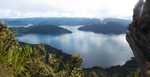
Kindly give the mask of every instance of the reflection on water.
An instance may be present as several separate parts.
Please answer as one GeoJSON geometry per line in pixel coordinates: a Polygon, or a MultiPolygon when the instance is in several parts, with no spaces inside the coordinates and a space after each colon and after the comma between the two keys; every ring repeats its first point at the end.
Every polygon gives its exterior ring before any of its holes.
{"type": "Polygon", "coordinates": [[[27,35],[20,37],[17,38],[21,41],[37,44],[35,43],[41,43],[48,44],[52,46],[60,49],[67,53],[72,54],[80,54],[84,61],[83,64],[84,67],[100,66],[104,67],[108,67],[114,65],[121,65],[125,63],[125,61],[129,60],[133,55],[125,39],[125,34],[119,35],[109,35],[97,34],[92,32],[88,32],[78,31],[77,28],[67,28],[70,29],[74,32],[71,34],[62,35],[58,36],[44,35],[32,35],[34,34],[27,35]]]}

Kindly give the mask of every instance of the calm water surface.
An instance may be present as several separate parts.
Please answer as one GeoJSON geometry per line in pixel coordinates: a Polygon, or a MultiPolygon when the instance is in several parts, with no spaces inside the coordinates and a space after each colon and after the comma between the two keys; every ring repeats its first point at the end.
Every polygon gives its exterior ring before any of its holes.
{"type": "Polygon", "coordinates": [[[21,41],[35,44],[42,43],[50,45],[54,47],[62,50],[67,53],[72,54],[80,54],[83,59],[83,66],[86,67],[98,66],[105,67],[109,67],[115,65],[121,65],[123,64],[132,57],[133,57],[133,55],[130,48],[129,47],[125,39],[125,34],[117,35],[111,35],[97,34],[92,32],[88,32],[80,31],[77,29],[81,26],[74,26],[76,27],[70,26],[60,26],[62,27],[72,31],[74,33],[70,34],[67,34],[58,36],[44,35],[39,35],[31,34],[25,35],[21,37],[17,37],[17,39],[21,41]]]}

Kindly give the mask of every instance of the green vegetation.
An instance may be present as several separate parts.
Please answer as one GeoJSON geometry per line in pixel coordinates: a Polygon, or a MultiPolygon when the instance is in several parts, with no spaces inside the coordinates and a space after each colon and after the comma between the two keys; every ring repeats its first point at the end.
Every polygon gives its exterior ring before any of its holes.
{"type": "Polygon", "coordinates": [[[44,63],[44,54],[43,54],[45,51],[44,47],[41,45],[42,46],[37,46],[38,48],[33,47],[28,45],[20,45],[15,39],[13,34],[7,27],[1,26],[0,27],[0,64],[0,77],[81,77],[83,73],[82,72],[82,68],[81,70],[80,66],[82,62],[82,59],[78,56],[71,56],[70,60],[64,62],[62,58],[64,56],[53,53],[49,54],[48,63],[44,63]],[[42,51],[40,50],[38,49],[42,49],[42,51]]]}
{"type": "Polygon", "coordinates": [[[69,55],[69,57],[64,57],[67,55],[63,54],[60,54],[58,50],[54,50],[49,47],[48,49],[45,45],[37,44],[39,45],[23,44],[22,44],[15,40],[14,33],[9,29],[6,27],[0,24],[0,77],[139,77],[139,73],[137,71],[137,67],[135,61],[128,61],[125,65],[121,66],[115,66],[107,69],[99,68],[101,67],[96,67],[85,69],[81,68],[82,59],[81,59],[79,55],[69,55]],[[45,52],[52,52],[46,55],[48,55],[48,61],[47,63],[43,62],[45,61],[45,52]]]}

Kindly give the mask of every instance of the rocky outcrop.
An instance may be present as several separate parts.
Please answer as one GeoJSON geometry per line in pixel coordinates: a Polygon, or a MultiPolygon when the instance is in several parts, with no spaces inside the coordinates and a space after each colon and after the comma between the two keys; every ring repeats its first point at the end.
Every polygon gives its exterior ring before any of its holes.
{"type": "Polygon", "coordinates": [[[129,30],[128,30],[126,38],[134,54],[139,65],[141,74],[140,77],[150,77],[149,68],[150,70],[150,0],[146,0],[145,3],[141,3],[145,1],[141,0],[139,0],[139,1],[134,9],[133,21],[132,22],[129,26],[129,30]]]}

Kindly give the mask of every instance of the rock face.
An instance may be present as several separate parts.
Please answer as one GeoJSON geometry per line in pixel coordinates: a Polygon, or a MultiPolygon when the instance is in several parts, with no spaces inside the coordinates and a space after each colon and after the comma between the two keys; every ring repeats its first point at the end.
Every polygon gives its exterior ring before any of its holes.
{"type": "Polygon", "coordinates": [[[140,67],[141,76],[139,77],[150,77],[149,68],[150,70],[150,0],[146,0],[144,4],[144,1],[143,0],[139,0],[139,1],[134,9],[133,21],[132,22],[129,26],[129,32],[128,30],[126,38],[131,48],[132,49],[138,63],[140,67]]]}

